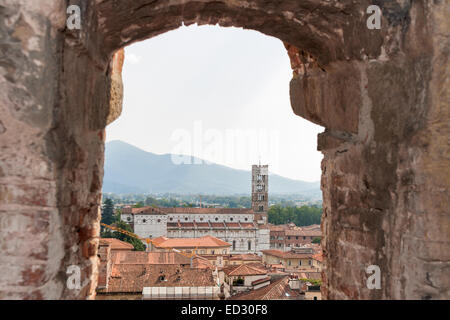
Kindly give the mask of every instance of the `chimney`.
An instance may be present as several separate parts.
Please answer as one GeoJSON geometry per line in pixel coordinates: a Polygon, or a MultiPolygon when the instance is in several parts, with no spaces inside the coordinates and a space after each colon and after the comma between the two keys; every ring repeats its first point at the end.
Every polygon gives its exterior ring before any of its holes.
{"type": "Polygon", "coordinates": [[[290,278],[289,281],[289,287],[294,290],[300,290],[300,285],[301,281],[298,279],[290,278]]]}

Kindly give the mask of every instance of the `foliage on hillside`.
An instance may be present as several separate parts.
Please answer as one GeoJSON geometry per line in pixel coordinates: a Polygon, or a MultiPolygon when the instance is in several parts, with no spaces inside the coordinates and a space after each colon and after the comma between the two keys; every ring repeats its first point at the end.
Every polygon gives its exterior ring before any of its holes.
{"type": "Polygon", "coordinates": [[[292,222],[299,226],[306,226],[314,224],[320,224],[321,220],[322,212],[322,208],[315,206],[288,207],[283,207],[280,205],[271,206],[268,212],[268,219],[270,223],[277,225],[282,224],[286,224],[292,222]]]}

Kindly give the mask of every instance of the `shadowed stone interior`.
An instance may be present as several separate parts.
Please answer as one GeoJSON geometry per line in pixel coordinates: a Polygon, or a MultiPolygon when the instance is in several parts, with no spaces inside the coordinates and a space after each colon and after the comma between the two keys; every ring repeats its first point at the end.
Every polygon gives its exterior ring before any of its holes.
{"type": "Polygon", "coordinates": [[[448,188],[450,180],[449,125],[449,5],[447,1],[405,0],[271,0],[164,1],[152,0],[48,0],[44,1],[0,0],[0,249],[0,299],[58,299],[91,298],[95,296],[98,262],[97,255],[104,154],[105,126],[120,115],[122,102],[122,86],[120,74],[124,46],[190,24],[215,24],[253,29],[284,41],[292,63],[294,77],[290,84],[291,102],[294,113],[326,128],[318,137],[318,148],[324,155],[322,166],[323,216],[322,223],[325,270],[323,274],[322,297],[330,299],[448,299],[450,295],[450,226],[448,188]],[[383,11],[382,30],[368,30],[366,9],[371,4],[378,4],[383,11]],[[67,30],[66,24],[68,3],[81,6],[82,30],[67,30]],[[381,270],[381,290],[368,290],[365,269],[370,265],[378,265],[381,270]],[[71,265],[81,266],[82,281],[80,290],[68,290],[66,269],[71,265]]]}

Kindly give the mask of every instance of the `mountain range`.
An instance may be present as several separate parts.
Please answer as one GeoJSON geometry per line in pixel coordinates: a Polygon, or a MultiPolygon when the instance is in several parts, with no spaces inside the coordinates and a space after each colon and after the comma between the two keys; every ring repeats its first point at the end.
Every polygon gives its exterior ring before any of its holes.
{"type": "MultiPolygon", "coordinates": [[[[213,163],[207,164],[203,161],[199,164],[173,164],[171,153],[160,155],[145,151],[119,140],[106,142],[105,153],[105,166],[103,188],[103,192],[111,192],[120,194],[131,193],[143,193],[212,194],[222,195],[233,194],[251,194],[251,171],[240,170],[213,163]]],[[[295,180],[269,173],[269,193],[280,194],[299,194],[307,196],[315,196],[320,195],[320,183],[295,180]]],[[[193,162],[200,159],[192,157],[193,162]]]]}

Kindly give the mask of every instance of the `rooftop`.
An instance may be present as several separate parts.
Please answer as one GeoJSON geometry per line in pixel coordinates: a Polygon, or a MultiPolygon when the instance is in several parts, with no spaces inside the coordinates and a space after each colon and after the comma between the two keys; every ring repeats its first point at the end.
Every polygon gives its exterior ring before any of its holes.
{"type": "Polygon", "coordinates": [[[252,261],[262,261],[262,257],[259,256],[255,254],[233,254],[232,256],[231,254],[230,260],[235,260],[252,261]]]}
{"type": "Polygon", "coordinates": [[[267,270],[265,269],[263,265],[255,264],[243,264],[239,265],[234,265],[225,267],[222,269],[225,274],[229,276],[241,276],[260,275],[265,275],[267,274],[267,270]]]}
{"type": "Polygon", "coordinates": [[[244,208],[201,208],[181,207],[175,207],[171,208],[157,208],[166,214],[171,213],[179,213],[184,214],[182,213],[197,214],[254,214],[253,210],[252,209],[244,208]]]}
{"type": "Polygon", "coordinates": [[[278,250],[262,250],[261,252],[266,255],[269,255],[285,259],[311,259],[313,258],[313,254],[304,253],[300,253],[286,252],[278,250]]]}
{"type": "Polygon", "coordinates": [[[170,238],[164,241],[160,240],[156,243],[153,245],[158,248],[213,248],[230,247],[231,244],[212,236],[208,235],[200,238],[170,238]]]}
{"type": "Polygon", "coordinates": [[[254,214],[253,210],[248,208],[203,208],[181,207],[171,207],[167,208],[161,207],[156,208],[148,206],[140,208],[124,207],[123,209],[123,213],[134,214],[154,214],[165,215],[170,213],[183,214],[254,214]]]}
{"type": "Polygon", "coordinates": [[[211,286],[215,285],[214,279],[211,270],[207,269],[190,268],[177,265],[161,265],[139,264],[135,265],[117,264],[112,267],[111,276],[109,280],[108,288],[98,290],[99,292],[108,293],[141,293],[144,287],[188,287],[211,286]]]}
{"type": "Polygon", "coordinates": [[[301,298],[300,291],[291,289],[289,285],[289,276],[286,276],[262,288],[243,293],[230,297],[229,300],[277,300],[301,298]]]}
{"type": "Polygon", "coordinates": [[[134,246],[131,244],[127,242],[114,238],[101,238],[99,242],[101,246],[102,245],[110,245],[112,251],[113,250],[134,250],[134,246]]]}
{"type": "Polygon", "coordinates": [[[185,256],[175,252],[154,252],[132,251],[117,251],[112,253],[111,259],[114,264],[163,264],[168,265],[173,264],[177,264],[190,265],[190,259],[185,256]]]}

